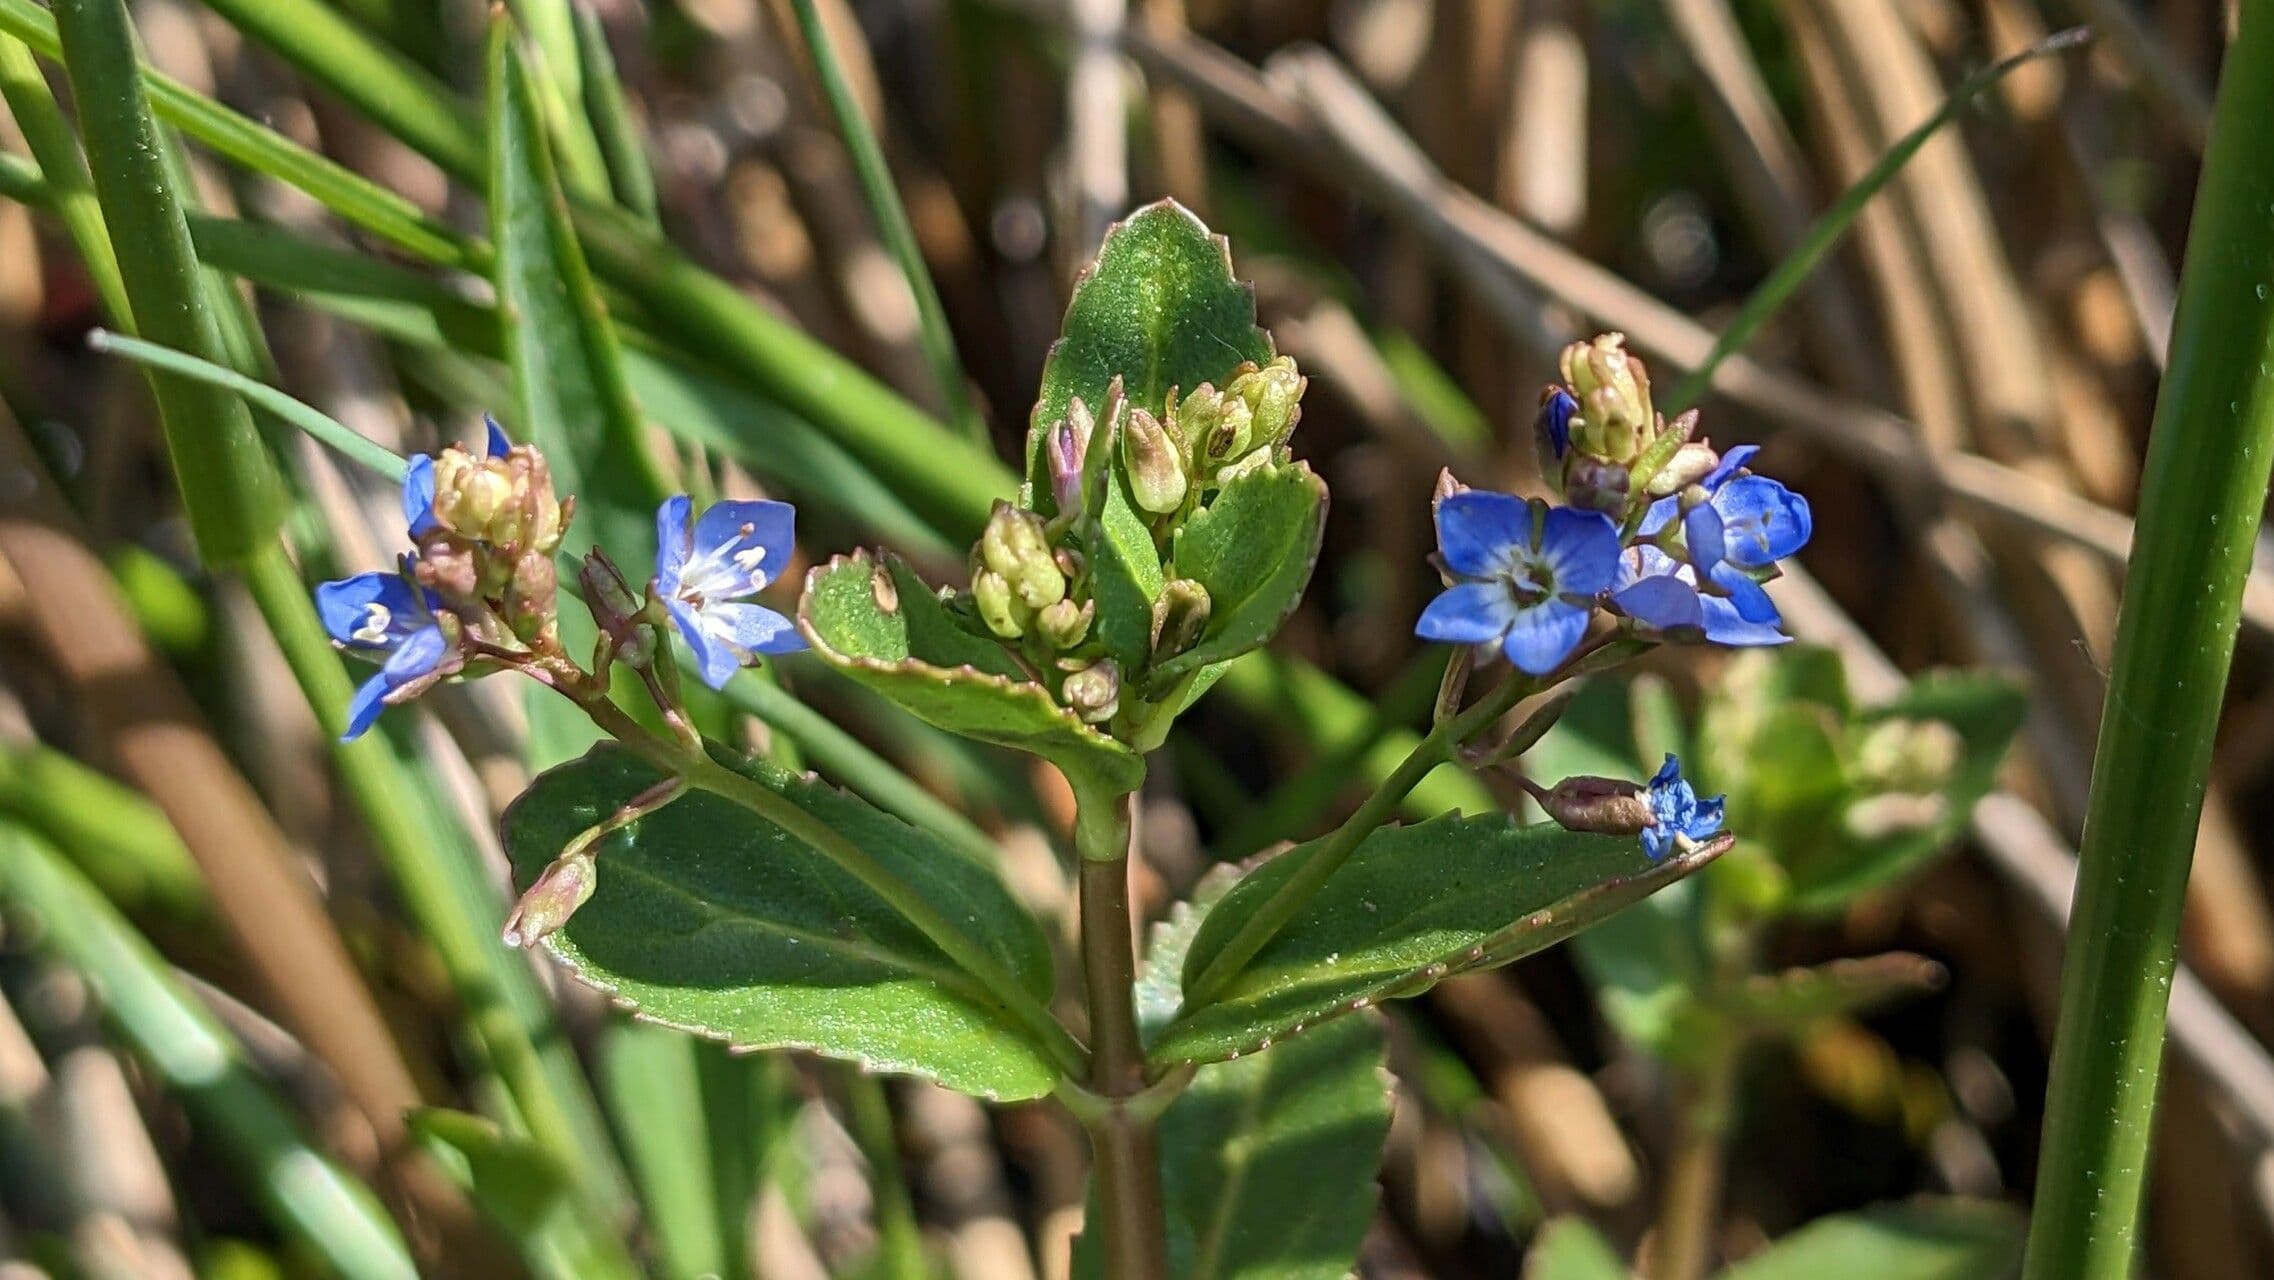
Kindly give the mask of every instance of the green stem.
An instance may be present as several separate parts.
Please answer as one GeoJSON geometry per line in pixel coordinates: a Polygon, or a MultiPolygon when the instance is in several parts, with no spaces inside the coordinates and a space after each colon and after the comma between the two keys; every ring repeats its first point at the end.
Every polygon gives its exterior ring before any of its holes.
{"type": "Polygon", "coordinates": [[[42,174],[49,194],[49,207],[63,224],[114,324],[131,324],[132,312],[97,200],[76,142],[55,101],[31,48],[13,37],[0,37],[0,89],[42,174]]]}
{"type": "Polygon", "coordinates": [[[2274,115],[2274,0],[2243,0],[2237,36],[2228,50],[2187,248],[2168,366],[2154,418],[2103,717],[2064,967],[2043,1150],[2024,1274],[2031,1280],[2118,1280],[2132,1269],[2183,899],[2245,582],[2274,455],[2274,178],[2264,130],[2274,115]]]}
{"type": "Polygon", "coordinates": [[[836,829],[780,795],[696,750],[651,733],[604,695],[563,682],[562,687],[602,729],[657,767],[681,776],[689,784],[740,805],[814,849],[883,898],[984,989],[1064,1071],[1078,1076],[1085,1060],[1081,1046],[995,955],[971,938],[917,890],[836,829]]]}
{"type": "Polygon", "coordinates": [[[906,279],[917,309],[922,350],[945,406],[967,435],[981,444],[988,443],[987,428],[969,397],[968,385],[942,304],[880,146],[845,75],[820,16],[816,0],[792,0],[801,34],[810,54],[821,94],[837,125],[878,229],[906,279]]]}
{"type": "Polygon", "coordinates": [[[890,1100],[884,1080],[849,1065],[836,1069],[844,1090],[847,1128],[868,1167],[878,1241],[876,1274],[886,1280],[925,1280],[928,1275],[921,1234],[901,1157],[890,1100]]]}
{"type": "Polygon", "coordinates": [[[1216,996],[1352,855],[1364,838],[1396,813],[1406,794],[1434,769],[1449,759],[1453,749],[1506,713],[1523,698],[1545,686],[1538,680],[1517,675],[1509,678],[1469,709],[1434,726],[1348,819],[1318,843],[1295,873],[1247,920],[1203,971],[1186,986],[1184,1005],[1196,1008],[1216,996]]]}
{"type": "MultiPolygon", "coordinates": [[[[569,1051],[554,1036],[545,999],[516,955],[497,944],[494,931],[505,907],[481,886],[471,866],[453,863],[451,846],[420,825],[425,809],[383,735],[374,734],[333,747],[334,766],[363,819],[398,891],[448,973],[476,1037],[534,1142],[571,1169],[597,1205],[613,1208],[624,1203],[628,1193],[607,1154],[609,1148],[604,1125],[569,1051]],[[539,1050],[540,1040],[560,1047],[539,1050]]],[[[245,565],[247,586],[311,707],[326,726],[342,724],[353,687],[314,611],[305,585],[279,546],[272,544],[245,565]]]]}
{"type": "Polygon", "coordinates": [[[1701,1280],[1710,1265],[1724,1179],[1725,1145],[1735,1098],[1739,1041],[1734,1033],[1725,1033],[1705,1048],[1705,1059],[1692,1070],[1679,1100],[1679,1130],[1670,1162],[1652,1245],[1651,1280],[1701,1280]]]}
{"type": "Polygon", "coordinates": [[[1157,1109],[1129,1105],[1146,1088],[1144,1050],[1134,1010],[1135,956],[1129,881],[1134,801],[1132,794],[1107,797],[1083,796],[1079,802],[1075,835],[1080,871],[1080,931],[1091,1045],[1088,1087],[1097,1104],[1079,1110],[1092,1145],[1101,1252],[1111,1280],[1164,1280],[1167,1274],[1165,1220],[1156,1137],[1157,1109]]]}

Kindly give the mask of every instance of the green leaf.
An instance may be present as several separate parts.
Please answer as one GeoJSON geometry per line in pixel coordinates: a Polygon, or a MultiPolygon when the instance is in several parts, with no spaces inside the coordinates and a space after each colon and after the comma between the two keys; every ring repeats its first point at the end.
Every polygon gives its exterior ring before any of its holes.
{"type": "Polygon", "coordinates": [[[487,1118],[447,1109],[429,1108],[410,1113],[410,1131],[469,1194],[476,1207],[511,1239],[535,1274],[565,1280],[635,1280],[641,1273],[618,1239],[585,1211],[573,1178],[554,1159],[524,1140],[508,1136],[487,1118]]]}
{"type": "Polygon", "coordinates": [[[1585,1220],[1574,1217],[1562,1217],[1549,1222],[1538,1234],[1527,1253],[1522,1274],[1523,1280],[1628,1280],[1632,1273],[1610,1244],[1585,1220]]]}
{"type": "Polygon", "coordinates": [[[1925,1199],[1818,1219],[1720,1274],[1717,1280],[1817,1280],[1829,1276],[1866,1277],[1870,1280],[1999,1280],[2019,1270],[2024,1226],[2020,1214],[2003,1204],[1955,1199],[1925,1199]]]}
{"type": "MultiPolygon", "coordinates": [[[[1158,1133],[1172,1273],[1187,1280],[1294,1280],[1347,1276],[1376,1206],[1375,1178],[1390,1121],[1391,1097],[1382,1020],[1372,1015],[1344,1020],[1257,1056],[1205,1066],[1162,1117],[1158,1133]]],[[[1207,882],[1155,930],[1139,986],[1142,1019],[1175,1007],[1187,950],[1229,883],[1229,876],[1207,882]]],[[[1076,1276],[1100,1275],[1092,1238],[1087,1234],[1076,1244],[1076,1276]]]]}
{"type": "Polygon", "coordinates": [[[574,4],[571,13],[578,59],[581,64],[583,109],[591,123],[616,202],[652,230],[660,228],[656,188],[645,150],[642,132],[625,93],[601,21],[591,6],[574,4]]]}
{"type": "Polygon", "coordinates": [[[522,433],[545,452],[558,492],[575,494],[588,532],[619,564],[640,565],[652,549],[652,512],[665,495],[663,483],[644,445],[642,419],[625,376],[617,338],[574,232],[545,135],[535,88],[507,18],[493,19],[489,50],[489,196],[496,257],[493,274],[522,433]]]}
{"type": "Polygon", "coordinates": [[[1085,724],[1027,676],[1002,646],[964,630],[911,568],[889,553],[874,561],[866,552],[837,558],[809,573],[798,624],[819,657],[928,723],[963,736],[1029,751],[1057,764],[1075,785],[1117,795],[1133,789],[1143,780],[1143,760],[1125,746],[1085,724]]]}
{"type": "Polygon", "coordinates": [[[1126,675],[1140,671],[1150,655],[1154,602],[1160,597],[1165,581],[1161,559],[1152,534],[1129,493],[1127,478],[1116,455],[1108,468],[1103,489],[1103,507],[1086,545],[1097,610],[1095,627],[1098,638],[1126,675]]]}
{"type": "MultiPolygon", "coordinates": [[[[1042,1096],[1058,1083],[1052,1061],[913,925],[874,892],[813,849],[726,799],[695,792],[609,838],[599,858],[600,888],[547,946],[573,971],[643,1017],[745,1048],[801,1047],[880,1070],[921,1075],[973,1095],[1012,1100],[1042,1096]]],[[[1050,958],[1042,931],[995,879],[937,839],[820,782],[753,760],[739,770],[833,827],[934,902],[1041,1000],[1052,991],[1050,958]]],[[[527,885],[574,838],[659,779],[656,771],[618,749],[605,746],[541,776],[509,811],[503,829],[518,884],[527,885]]]]}
{"type": "Polygon", "coordinates": [[[2021,685],[2008,676],[1982,671],[1940,671],[1918,676],[1899,697],[1861,713],[1851,734],[1888,719],[1942,722],[1957,732],[1963,745],[1959,765],[1940,793],[1940,817],[1919,829],[1868,839],[1844,825],[1837,826],[1820,846],[1787,854],[1791,884],[1788,909],[1813,914],[1839,911],[1856,897],[1904,878],[1940,854],[1967,824],[1976,803],[1995,786],[1997,770],[2026,713],[2026,695],[2021,685]]]}
{"type": "Polygon", "coordinates": [[[1108,230],[1096,260],[1077,283],[1058,339],[1046,362],[1028,441],[1027,469],[1034,506],[1048,515],[1054,511],[1040,450],[1041,433],[1064,416],[1072,399],[1078,396],[1094,411],[1101,410],[1113,379],[1121,377],[1128,402],[1158,414],[1171,387],[1188,392],[1206,381],[1221,387],[1240,364],[1269,362],[1275,353],[1268,335],[1256,326],[1252,290],[1234,277],[1228,243],[1172,199],[1143,207],[1108,230]]]}
{"type": "MultiPolygon", "coordinates": [[[[1725,838],[1653,865],[1634,840],[1572,833],[1550,824],[1520,826],[1505,814],[1469,817],[1453,814],[1413,826],[1378,829],[1209,1004],[1182,1012],[1151,1051],[1154,1062],[1213,1061],[1254,1051],[1301,1029],[1380,1000],[1417,994],[1452,974],[1504,964],[1553,944],[1705,865],[1728,846],[1725,838]]],[[[1185,962],[1186,979],[1202,971],[1234,933],[1321,843],[1314,841],[1273,858],[1249,874],[1210,914],[1185,962]]]]}
{"type": "Polygon", "coordinates": [[[1328,499],[1326,486],[1304,463],[1261,467],[1236,478],[1180,530],[1174,544],[1175,574],[1198,582],[1209,591],[1211,610],[1202,638],[1191,649],[1154,666],[1155,679],[1166,681],[1202,666],[1226,661],[1265,644],[1296,606],[1309,579],[1320,548],[1328,499]]]}

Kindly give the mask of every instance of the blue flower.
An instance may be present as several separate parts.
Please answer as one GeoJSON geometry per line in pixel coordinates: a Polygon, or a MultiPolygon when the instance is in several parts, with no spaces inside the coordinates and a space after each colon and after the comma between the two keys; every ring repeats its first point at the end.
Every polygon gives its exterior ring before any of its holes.
{"type": "Polygon", "coordinates": [[[1644,850],[1653,861],[1661,860],[1669,854],[1710,838],[1721,830],[1724,817],[1725,796],[1700,800],[1689,782],[1681,776],[1678,758],[1670,752],[1647,788],[1647,798],[1654,822],[1640,832],[1644,850]]]}
{"type": "Polygon", "coordinates": [[[672,619],[696,657],[704,683],[717,690],[753,655],[796,652],[806,645],[787,617],[744,599],[768,586],[788,564],[794,540],[794,507],[778,501],[723,501],[712,505],[690,524],[691,500],[684,494],[667,499],[657,510],[656,587],[672,619]]]}
{"type": "Polygon", "coordinates": [[[1570,423],[1581,407],[1576,398],[1566,387],[1549,387],[1543,394],[1535,425],[1539,439],[1548,446],[1546,456],[1552,459],[1561,459],[1570,446],[1570,423]]]}
{"type": "Polygon", "coordinates": [[[1678,494],[1658,500],[1646,514],[1639,531],[1647,537],[1657,533],[1680,514],[1690,560],[1702,572],[1710,572],[1724,560],[1742,568],[1764,568],[1798,552],[1812,536],[1812,514],[1806,499],[1773,479],[1740,471],[1758,451],[1758,445],[1733,447],[1697,485],[1708,495],[1707,500],[1682,513],[1678,494]]]}
{"type": "Polygon", "coordinates": [[[1781,617],[1764,588],[1724,561],[1710,576],[1711,590],[1700,590],[1694,565],[1677,561],[1654,545],[1638,544],[1621,553],[1609,601],[1615,609],[1652,631],[1701,633],[1708,642],[1735,647],[1779,645],[1791,640],[1777,629],[1781,617]]]}
{"type": "Polygon", "coordinates": [[[1516,667],[1535,676],[1553,671],[1580,645],[1596,607],[1596,597],[1612,585],[1618,561],[1618,527],[1603,513],[1567,508],[1540,509],[1508,494],[1465,489],[1443,498],[1435,514],[1442,560],[1457,581],[1431,603],[1417,622],[1416,634],[1427,640],[1469,644],[1498,644],[1516,667]]]}
{"type": "MultiPolygon", "coordinates": [[[[415,541],[440,528],[435,512],[436,488],[434,459],[430,454],[421,453],[412,456],[408,461],[402,484],[401,504],[410,537],[415,541]]],[[[495,419],[485,415],[486,435],[486,458],[504,457],[510,450],[510,443],[495,419]]]]}
{"type": "Polygon", "coordinates": [[[315,594],[320,617],[333,640],[348,650],[382,661],[381,670],[359,687],[350,704],[348,722],[342,741],[353,740],[370,728],[392,695],[404,687],[438,672],[453,648],[435,617],[433,596],[423,595],[399,574],[370,572],[320,584],[315,594]]]}

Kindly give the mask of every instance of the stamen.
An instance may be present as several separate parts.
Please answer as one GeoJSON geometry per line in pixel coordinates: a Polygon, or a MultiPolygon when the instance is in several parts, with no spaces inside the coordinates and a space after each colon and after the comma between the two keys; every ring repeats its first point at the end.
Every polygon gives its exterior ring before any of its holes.
{"type": "Polygon", "coordinates": [[[392,621],[392,613],[385,605],[374,601],[366,605],[363,625],[351,632],[351,639],[368,644],[381,644],[386,640],[392,621]]]}

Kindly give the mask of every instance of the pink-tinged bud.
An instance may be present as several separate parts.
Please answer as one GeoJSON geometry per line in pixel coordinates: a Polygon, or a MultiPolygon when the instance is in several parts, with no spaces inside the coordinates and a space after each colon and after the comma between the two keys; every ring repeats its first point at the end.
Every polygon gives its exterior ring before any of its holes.
{"type": "Polygon", "coordinates": [[[1153,609],[1152,657],[1156,662],[1180,654],[1197,642],[1211,613],[1212,603],[1210,595],[1201,583],[1188,579],[1175,579],[1167,583],[1153,609]]]}
{"type": "Polygon", "coordinates": [[[563,926],[589,900],[597,886],[597,866],[591,854],[584,850],[555,859],[521,897],[506,920],[501,936],[507,945],[524,948],[535,946],[563,926]]]}
{"type": "Polygon", "coordinates": [[[1079,397],[1075,397],[1069,406],[1067,417],[1050,427],[1044,438],[1045,464],[1053,498],[1059,517],[1070,518],[1079,515],[1083,508],[1082,482],[1084,465],[1093,424],[1090,414],[1079,397]]]}
{"type": "Polygon", "coordinates": [[[1550,818],[1568,830],[1609,835],[1632,836],[1655,824],[1655,819],[1644,788],[1633,782],[1590,776],[1566,778],[1551,789],[1533,791],[1533,795],[1550,818]]]}
{"type": "Polygon", "coordinates": [[[551,555],[529,552],[516,557],[502,602],[505,619],[516,635],[526,644],[537,646],[543,638],[555,633],[557,623],[557,573],[551,555]]]}
{"type": "Polygon", "coordinates": [[[1432,497],[1432,511],[1450,497],[1459,493],[1468,491],[1471,487],[1457,479],[1448,468],[1442,469],[1436,482],[1432,497]]]}
{"type": "Polygon", "coordinates": [[[1078,607],[1071,598],[1062,599],[1039,611],[1035,616],[1035,630],[1053,649],[1063,651],[1079,645],[1086,638],[1095,615],[1095,601],[1084,601],[1078,607]]]}
{"type": "Polygon", "coordinates": [[[1188,488],[1182,452],[1162,422],[1141,407],[1131,411],[1121,436],[1123,462],[1133,499],[1141,510],[1158,515],[1175,511],[1184,501],[1188,488]]]}
{"type": "Polygon", "coordinates": [[[1575,453],[1567,460],[1564,479],[1564,496],[1571,506],[1603,512],[1617,518],[1623,517],[1627,509],[1631,490],[1631,471],[1626,465],[1583,453],[1575,453]]]}
{"type": "Polygon", "coordinates": [[[1705,442],[1689,442],[1681,445],[1658,473],[1651,478],[1647,491],[1654,497],[1669,496],[1699,482],[1719,465],[1720,459],[1718,452],[1705,442]]]}

